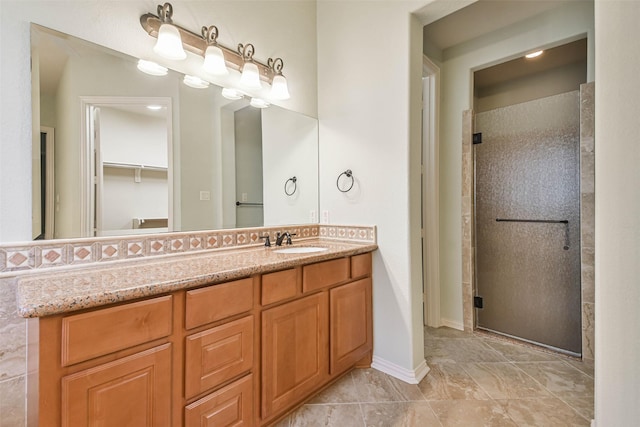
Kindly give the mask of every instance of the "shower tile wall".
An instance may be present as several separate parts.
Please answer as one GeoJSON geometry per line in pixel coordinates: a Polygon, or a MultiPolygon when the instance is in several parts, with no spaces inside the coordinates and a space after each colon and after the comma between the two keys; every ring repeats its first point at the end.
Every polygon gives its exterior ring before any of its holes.
{"type": "Polygon", "coordinates": [[[580,187],[582,228],[581,229],[581,252],[582,308],[582,348],[583,358],[587,360],[594,359],[594,264],[594,223],[595,209],[594,202],[595,166],[594,137],[595,84],[593,82],[581,85],[580,94],[580,157],[581,179],[580,187]]]}
{"type": "Polygon", "coordinates": [[[473,202],[473,157],[472,144],[473,122],[473,110],[468,110],[463,113],[462,140],[462,181],[463,185],[462,194],[462,261],[463,323],[465,331],[472,331],[474,327],[474,320],[473,297],[475,293],[474,264],[474,240],[473,235],[474,231],[473,202]]]}

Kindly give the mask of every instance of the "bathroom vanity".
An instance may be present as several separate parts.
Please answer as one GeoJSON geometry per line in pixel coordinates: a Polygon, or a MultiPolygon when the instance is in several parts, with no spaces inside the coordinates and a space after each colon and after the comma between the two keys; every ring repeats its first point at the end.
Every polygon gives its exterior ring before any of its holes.
{"type": "Polygon", "coordinates": [[[255,247],[217,251],[63,271],[51,274],[17,277],[19,309],[24,316],[37,318],[29,321],[30,335],[38,338],[29,345],[29,360],[39,362],[38,370],[32,369],[34,382],[29,395],[30,407],[38,412],[39,425],[54,426],[193,426],[214,425],[254,426],[272,424],[352,368],[370,366],[372,354],[372,252],[377,245],[316,239],[304,244],[327,248],[319,253],[278,253],[272,248],[255,247]]]}

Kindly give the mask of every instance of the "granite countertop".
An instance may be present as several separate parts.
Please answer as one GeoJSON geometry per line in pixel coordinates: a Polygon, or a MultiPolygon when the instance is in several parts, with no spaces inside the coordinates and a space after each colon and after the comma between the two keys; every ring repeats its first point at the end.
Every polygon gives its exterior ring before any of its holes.
{"type": "Polygon", "coordinates": [[[15,277],[18,309],[18,314],[24,317],[40,317],[88,308],[210,284],[223,282],[262,273],[280,270],[300,265],[373,251],[377,249],[377,244],[359,243],[319,238],[315,239],[298,240],[293,246],[314,246],[328,248],[321,252],[287,254],[274,252],[282,248],[258,246],[241,248],[212,250],[189,255],[172,255],[156,257],[151,260],[126,261],[80,268],[59,269],[15,277]]]}

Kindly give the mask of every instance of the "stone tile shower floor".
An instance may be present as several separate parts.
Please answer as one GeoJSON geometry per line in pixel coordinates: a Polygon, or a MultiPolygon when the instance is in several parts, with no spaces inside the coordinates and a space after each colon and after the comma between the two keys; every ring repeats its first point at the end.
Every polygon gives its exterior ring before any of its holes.
{"type": "Polygon", "coordinates": [[[589,426],[593,415],[593,367],[577,360],[482,333],[466,333],[445,327],[439,328],[425,328],[425,356],[431,371],[419,385],[410,385],[373,369],[354,370],[280,422],[277,427],[292,427],[331,426],[340,427],[363,426],[398,427],[402,426],[437,427],[537,426],[544,427],[569,426],[589,426]]]}

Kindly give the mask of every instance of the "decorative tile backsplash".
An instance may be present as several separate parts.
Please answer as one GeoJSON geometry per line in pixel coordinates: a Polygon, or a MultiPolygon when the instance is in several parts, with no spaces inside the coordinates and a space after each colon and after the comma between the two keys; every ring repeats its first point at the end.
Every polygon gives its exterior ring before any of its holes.
{"type": "Polygon", "coordinates": [[[238,229],[211,230],[199,232],[187,232],[126,236],[120,238],[108,237],[39,241],[0,245],[0,276],[11,275],[17,272],[40,270],[75,265],[81,265],[180,253],[195,253],[206,250],[260,245],[264,243],[259,237],[268,234],[273,242],[277,233],[287,231],[295,235],[294,240],[310,238],[323,238],[371,243],[376,243],[376,230],[374,226],[336,225],[326,225],[310,224],[278,227],[262,227],[238,229]]]}

